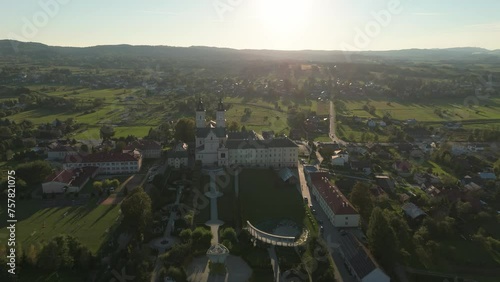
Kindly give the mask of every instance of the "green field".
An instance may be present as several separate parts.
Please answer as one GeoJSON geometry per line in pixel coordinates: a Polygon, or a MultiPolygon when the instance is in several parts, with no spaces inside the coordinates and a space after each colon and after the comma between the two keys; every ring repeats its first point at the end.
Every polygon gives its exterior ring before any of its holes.
{"type": "Polygon", "coordinates": [[[394,119],[403,121],[409,119],[415,119],[420,122],[445,122],[450,121],[461,122],[469,120],[481,123],[486,122],[496,124],[500,124],[500,98],[493,98],[483,101],[479,100],[479,104],[472,107],[468,107],[464,98],[434,98],[417,102],[409,102],[402,100],[395,100],[384,98],[375,98],[371,99],[367,99],[339,100],[345,105],[345,109],[341,108],[338,114],[349,116],[355,115],[364,118],[381,118],[388,112],[394,119]],[[376,110],[373,115],[364,110],[363,106],[367,103],[374,106],[376,110]],[[438,116],[435,111],[440,109],[443,113],[443,117],[438,116]]]}
{"type": "Polygon", "coordinates": [[[261,100],[253,100],[249,102],[245,102],[242,98],[231,98],[225,100],[225,103],[231,105],[226,113],[227,122],[236,121],[245,126],[247,130],[254,130],[259,133],[264,130],[273,130],[278,133],[280,132],[289,130],[287,123],[287,116],[286,111],[281,112],[275,109],[272,103],[268,103],[261,100]],[[252,112],[251,114],[247,119],[243,118],[244,114],[245,108],[249,108],[252,112]]]}
{"type": "Polygon", "coordinates": [[[463,125],[463,130],[453,132],[453,140],[466,140],[473,129],[479,129],[498,130],[500,127],[500,98],[493,97],[487,100],[476,100],[480,102],[469,107],[466,103],[464,98],[434,98],[417,102],[410,102],[399,99],[377,98],[366,98],[340,99],[335,103],[337,116],[338,116],[336,128],[338,135],[343,139],[350,141],[362,141],[362,136],[365,132],[366,141],[372,141],[385,142],[389,141],[389,137],[388,132],[380,129],[370,131],[366,125],[366,119],[372,119],[381,120],[384,116],[389,115],[393,120],[404,121],[410,119],[414,119],[420,124],[440,128],[447,122],[457,122],[463,125]],[[375,108],[375,112],[371,113],[362,108],[368,104],[375,108]],[[364,122],[355,122],[350,120],[354,115],[365,120],[364,122]],[[340,117],[345,118],[342,122],[340,117]]]}
{"type": "MultiPolygon", "coordinates": [[[[31,244],[42,244],[46,242],[57,235],[64,234],[72,235],[77,238],[95,254],[99,249],[101,245],[106,238],[109,231],[119,218],[120,214],[120,210],[119,205],[100,205],[96,204],[97,198],[90,198],[86,204],[81,206],[74,206],[43,208],[43,201],[55,201],[53,200],[22,200],[17,202],[18,206],[16,208],[18,222],[16,226],[16,239],[22,246],[27,247],[31,244]]],[[[7,234],[7,230],[3,226],[0,232],[0,236],[7,234]]],[[[74,200],[87,201],[83,199],[76,199],[74,200]]]]}
{"type": "Polygon", "coordinates": [[[303,200],[299,192],[296,190],[295,185],[286,185],[279,177],[275,171],[267,169],[244,169],[239,176],[241,215],[243,223],[249,220],[253,225],[258,224],[268,220],[290,219],[299,224],[303,223],[305,215],[303,200]]]}

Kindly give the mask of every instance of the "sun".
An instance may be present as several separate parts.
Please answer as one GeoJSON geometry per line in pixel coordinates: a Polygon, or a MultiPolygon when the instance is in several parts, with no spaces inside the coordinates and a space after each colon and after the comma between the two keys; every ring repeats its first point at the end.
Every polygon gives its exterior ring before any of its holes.
{"type": "Polygon", "coordinates": [[[267,30],[268,29],[276,33],[287,35],[303,29],[308,23],[310,19],[311,0],[256,0],[257,8],[257,16],[267,30]]]}

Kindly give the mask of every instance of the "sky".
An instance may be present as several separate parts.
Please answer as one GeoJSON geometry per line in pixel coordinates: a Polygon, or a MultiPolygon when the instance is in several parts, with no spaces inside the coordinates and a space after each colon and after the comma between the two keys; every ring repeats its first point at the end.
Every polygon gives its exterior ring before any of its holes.
{"type": "Polygon", "coordinates": [[[116,44],[185,46],[210,46],[243,49],[316,50],[388,50],[418,48],[479,47],[490,49],[500,49],[500,1],[496,0],[282,0],[18,0],[14,1],[0,0],[0,39],[39,42],[50,45],[65,46],[88,46],[116,44]]]}

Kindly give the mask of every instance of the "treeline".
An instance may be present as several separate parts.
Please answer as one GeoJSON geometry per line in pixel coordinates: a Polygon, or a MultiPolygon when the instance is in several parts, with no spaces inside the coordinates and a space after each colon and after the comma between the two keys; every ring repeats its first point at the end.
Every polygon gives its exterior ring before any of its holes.
{"type": "Polygon", "coordinates": [[[11,275],[6,271],[7,262],[6,258],[7,254],[7,250],[5,245],[0,245],[0,280],[5,282],[10,281],[15,281],[23,277],[23,273],[33,272],[50,273],[55,271],[68,270],[75,270],[81,273],[89,273],[88,270],[93,268],[96,264],[96,258],[89,249],[85,246],[76,238],[72,236],[63,234],[53,238],[45,244],[34,243],[27,246],[22,246],[18,244],[16,250],[16,275],[11,275]]]}

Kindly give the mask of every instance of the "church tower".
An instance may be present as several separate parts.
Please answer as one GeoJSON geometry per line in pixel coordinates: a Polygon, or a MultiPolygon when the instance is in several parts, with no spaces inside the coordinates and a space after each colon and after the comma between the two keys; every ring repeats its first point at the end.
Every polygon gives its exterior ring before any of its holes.
{"type": "Polygon", "coordinates": [[[216,127],[226,127],[225,110],[222,100],[222,98],[220,98],[217,108],[216,117],[216,127]]]}
{"type": "Polygon", "coordinates": [[[196,127],[199,128],[205,128],[206,126],[206,119],[205,121],[206,112],[201,98],[200,97],[196,110],[196,127]]]}

